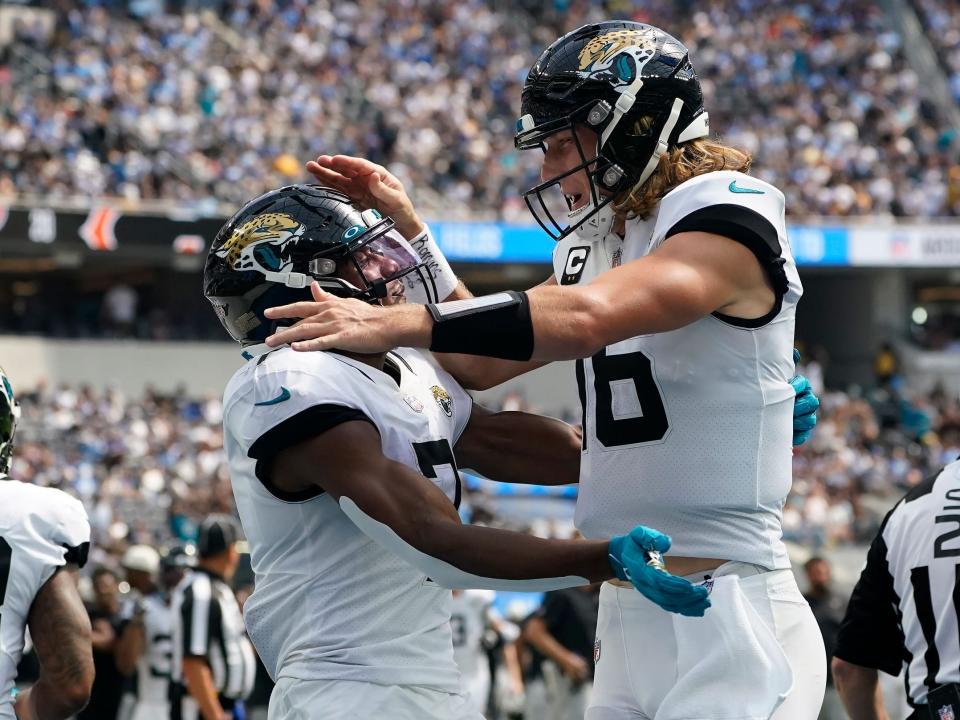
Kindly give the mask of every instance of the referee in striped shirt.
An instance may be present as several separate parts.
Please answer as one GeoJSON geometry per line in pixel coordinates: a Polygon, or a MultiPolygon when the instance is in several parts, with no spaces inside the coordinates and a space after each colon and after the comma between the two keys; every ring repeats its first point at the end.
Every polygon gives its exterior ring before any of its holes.
{"type": "Polygon", "coordinates": [[[878,686],[878,669],[895,676],[904,668],[907,696],[913,711],[907,720],[960,720],[960,495],[960,460],[946,466],[938,475],[913,488],[887,515],[869,550],[865,567],[853,592],[839,634],[832,667],[834,680],[851,720],[886,720],[887,716],[878,686]]]}
{"type": "Polygon", "coordinates": [[[240,535],[235,521],[226,515],[211,515],[200,525],[197,546],[198,561],[196,569],[177,586],[172,599],[174,648],[171,685],[171,720],[244,720],[242,702],[252,691],[256,666],[253,648],[246,635],[240,608],[229,584],[238,565],[239,555],[235,545],[240,535]]]}

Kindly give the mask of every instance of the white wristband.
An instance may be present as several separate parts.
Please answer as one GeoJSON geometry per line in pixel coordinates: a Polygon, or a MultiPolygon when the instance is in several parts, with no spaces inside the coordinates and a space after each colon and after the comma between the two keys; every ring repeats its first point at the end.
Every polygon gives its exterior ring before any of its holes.
{"type": "Polygon", "coordinates": [[[432,287],[428,281],[426,287],[415,274],[408,275],[406,297],[409,302],[423,304],[442,302],[454,291],[459,281],[432,235],[426,224],[424,231],[409,242],[424,263],[433,280],[432,287]]]}

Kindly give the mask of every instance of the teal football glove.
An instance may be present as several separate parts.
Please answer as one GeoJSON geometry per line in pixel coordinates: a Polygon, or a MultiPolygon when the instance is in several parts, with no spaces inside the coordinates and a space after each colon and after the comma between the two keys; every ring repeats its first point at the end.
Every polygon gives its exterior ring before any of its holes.
{"type": "Polygon", "coordinates": [[[619,579],[631,582],[640,593],[666,611],[688,616],[703,616],[705,611],[711,604],[707,587],[694,585],[687,580],[667,573],[659,560],[659,554],[669,550],[671,542],[669,537],[656,530],[638,525],[628,535],[616,536],[610,540],[608,552],[611,566],[619,579]]]}
{"type": "MultiPolygon", "coordinates": [[[[816,412],[820,404],[819,400],[812,390],[810,383],[806,377],[796,374],[790,381],[795,391],[795,397],[793,427],[793,446],[799,446],[808,440],[817,422],[816,412]]],[[[795,363],[799,362],[800,354],[798,350],[794,349],[793,359],[795,363]]]]}

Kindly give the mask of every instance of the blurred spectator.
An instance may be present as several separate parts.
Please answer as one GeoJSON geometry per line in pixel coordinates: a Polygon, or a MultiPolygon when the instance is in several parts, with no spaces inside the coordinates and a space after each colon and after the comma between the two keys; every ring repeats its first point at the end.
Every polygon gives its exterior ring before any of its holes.
{"type": "Polygon", "coordinates": [[[874,358],[873,364],[875,379],[878,385],[885,386],[895,378],[899,371],[899,359],[891,343],[885,342],[878,351],[874,358]]]}
{"type": "Polygon", "coordinates": [[[92,627],[92,639],[95,677],[88,705],[77,716],[78,720],[116,720],[119,708],[124,679],[117,666],[115,653],[118,635],[122,624],[118,591],[118,579],[112,570],[99,566],[92,574],[93,600],[88,609],[92,627]]]}
{"type": "Polygon", "coordinates": [[[598,650],[595,646],[596,628],[599,599],[599,584],[548,592],[541,608],[529,619],[523,630],[523,638],[535,651],[526,686],[526,717],[562,720],[579,720],[585,713],[593,680],[595,660],[598,650]]]}
{"type": "Polygon", "coordinates": [[[938,53],[938,58],[942,68],[946,74],[955,102],[960,103],[960,9],[955,2],[939,2],[935,0],[912,0],[911,3],[916,11],[926,31],[925,35],[938,53]]]}
{"type": "Polygon", "coordinates": [[[103,309],[105,325],[110,329],[115,337],[132,337],[137,314],[138,298],[137,292],[131,287],[121,283],[110,288],[105,295],[103,301],[103,309]]]}
{"type": "Polygon", "coordinates": [[[804,595],[816,619],[824,640],[827,658],[827,689],[819,720],[845,720],[845,714],[838,695],[834,687],[830,668],[830,664],[836,644],[836,640],[846,607],[846,598],[835,593],[832,588],[831,568],[827,560],[818,556],[813,556],[803,565],[809,588],[804,595]]]}

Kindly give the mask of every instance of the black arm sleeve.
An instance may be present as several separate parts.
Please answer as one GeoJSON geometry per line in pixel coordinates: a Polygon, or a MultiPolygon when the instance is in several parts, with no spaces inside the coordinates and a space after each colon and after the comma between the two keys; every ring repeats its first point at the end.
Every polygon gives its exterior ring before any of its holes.
{"type": "Polygon", "coordinates": [[[322,494],[323,490],[319,488],[307,490],[299,493],[286,493],[272,486],[269,481],[269,470],[271,461],[280,452],[312,438],[342,423],[359,420],[368,422],[376,427],[372,420],[360,410],[336,404],[320,404],[308,408],[284,420],[266,432],[253,443],[248,452],[249,457],[257,461],[255,471],[258,478],[267,490],[278,499],[289,502],[301,502],[322,494]]]}
{"type": "Polygon", "coordinates": [[[788,289],[788,281],[784,268],[785,263],[776,228],[768,219],[758,212],[737,204],[718,204],[699,209],[682,218],[667,231],[665,238],[684,232],[704,232],[724,236],[744,245],[754,254],[769,278],[776,297],[775,305],[768,314],[756,319],[744,319],[713,313],[721,320],[741,327],[756,328],[766,324],[780,312],[783,298],[788,289]]]}
{"type": "Polygon", "coordinates": [[[887,548],[881,530],[869,548],[866,565],[854,589],[838,634],[835,657],[860,666],[878,669],[894,676],[899,674],[906,656],[903,634],[899,619],[899,598],[895,591],[887,560],[887,548]]]}

